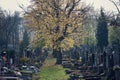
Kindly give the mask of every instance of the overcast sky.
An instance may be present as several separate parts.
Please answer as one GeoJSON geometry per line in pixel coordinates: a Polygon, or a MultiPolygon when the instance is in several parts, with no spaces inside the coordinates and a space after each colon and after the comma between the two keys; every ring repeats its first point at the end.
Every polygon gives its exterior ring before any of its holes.
{"type": "MultiPolygon", "coordinates": [[[[8,11],[8,10],[13,12],[13,11],[17,10],[15,11],[21,11],[21,10],[18,5],[18,4],[22,4],[27,7],[29,5],[29,1],[31,0],[0,0],[0,7],[4,8],[3,9],[8,11]]],[[[94,9],[100,9],[100,7],[104,7],[105,9],[105,10],[109,11],[107,10],[112,11],[116,11],[116,9],[114,5],[110,2],[108,1],[110,0],[81,0],[84,1],[88,4],[94,4],[92,5],[96,8],[94,9]]]]}
{"type": "MultiPolygon", "coordinates": [[[[94,8],[96,9],[100,9],[102,7],[107,11],[117,11],[116,7],[112,4],[114,3],[112,3],[108,0],[81,0],[84,1],[88,4],[93,4],[94,8]]],[[[115,1],[119,1],[117,0],[112,0],[115,1]]],[[[120,7],[119,8],[120,10],[120,7]]]]}
{"type": "Polygon", "coordinates": [[[2,7],[2,9],[9,11],[13,11],[11,12],[16,11],[22,11],[22,10],[19,6],[19,4],[23,4],[26,8],[29,4],[29,1],[31,0],[0,0],[0,7],[2,7]]]}

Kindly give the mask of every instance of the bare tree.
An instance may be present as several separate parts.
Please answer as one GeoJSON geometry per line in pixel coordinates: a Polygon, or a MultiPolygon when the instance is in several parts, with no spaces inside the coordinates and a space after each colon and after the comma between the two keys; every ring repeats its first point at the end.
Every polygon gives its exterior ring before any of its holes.
{"type": "Polygon", "coordinates": [[[119,14],[120,14],[120,0],[119,1],[109,0],[110,2],[114,4],[119,14]]]}

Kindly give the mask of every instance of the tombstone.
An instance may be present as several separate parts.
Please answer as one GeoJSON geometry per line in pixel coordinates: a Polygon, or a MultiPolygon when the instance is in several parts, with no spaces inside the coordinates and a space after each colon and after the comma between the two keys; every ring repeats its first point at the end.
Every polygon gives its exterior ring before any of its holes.
{"type": "MultiPolygon", "coordinates": [[[[114,61],[114,67],[117,66],[119,66],[119,54],[116,50],[116,53],[115,51],[113,55],[114,61]]],[[[120,70],[116,70],[115,68],[115,76],[116,80],[120,80],[120,70]]]]}
{"type": "Polygon", "coordinates": [[[92,54],[92,65],[94,68],[95,58],[95,54],[92,54]]]}
{"type": "MultiPolygon", "coordinates": [[[[114,51],[112,52],[113,54],[114,63],[114,67],[113,68],[117,67],[115,66],[120,66],[120,43],[118,39],[117,38],[116,43],[115,41],[112,45],[114,51]]],[[[120,80],[120,70],[118,70],[114,69],[115,73],[115,80],[120,80]]]]}
{"type": "Polygon", "coordinates": [[[0,57],[0,75],[1,73],[2,63],[2,59],[0,57]]]}
{"type": "Polygon", "coordinates": [[[106,58],[107,52],[105,50],[103,53],[103,70],[105,74],[106,72],[106,58]]]}
{"type": "Polygon", "coordinates": [[[114,63],[114,59],[113,55],[115,55],[113,53],[109,53],[108,56],[108,67],[107,80],[115,80],[115,71],[113,69],[114,63]]]}

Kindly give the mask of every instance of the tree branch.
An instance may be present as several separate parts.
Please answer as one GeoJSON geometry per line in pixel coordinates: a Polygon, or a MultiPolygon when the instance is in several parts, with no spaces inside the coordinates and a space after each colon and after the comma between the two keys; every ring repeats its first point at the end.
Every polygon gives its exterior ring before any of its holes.
{"type": "MultiPolygon", "coordinates": [[[[109,1],[113,3],[117,9],[117,10],[120,15],[120,11],[117,5],[114,1],[110,0],[109,1]]],[[[120,1],[120,0],[119,0],[119,1],[120,1]]]]}

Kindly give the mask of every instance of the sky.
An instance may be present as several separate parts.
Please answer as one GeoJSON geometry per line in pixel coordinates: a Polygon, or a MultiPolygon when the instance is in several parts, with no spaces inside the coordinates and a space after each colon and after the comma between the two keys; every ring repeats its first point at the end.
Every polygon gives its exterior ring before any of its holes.
{"type": "MultiPolygon", "coordinates": [[[[12,11],[10,12],[18,11],[22,11],[22,10],[18,5],[18,4],[22,4],[26,7],[30,4],[29,1],[31,0],[0,0],[0,8],[1,6],[3,10],[12,11]]],[[[114,5],[110,2],[108,1],[110,0],[81,0],[86,2],[86,4],[91,4],[92,6],[92,3],[95,8],[96,9],[100,9],[102,7],[106,8],[105,9],[105,10],[110,11],[116,11],[116,9],[114,5]]]]}
{"type": "Polygon", "coordinates": [[[21,11],[23,10],[19,7],[19,3],[21,6],[22,4],[26,7],[30,4],[29,1],[31,0],[0,0],[0,8],[1,6],[3,10],[11,11],[12,12],[17,11],[21,11]]]}
{"type": "MultiPolygon", "coordinates": [[[[86,2],[86,4],[93,4],[94,8],[96,9],[100,9],[102,7],[107,11],[111,11],[116,12],[117,10],[113,3],[112,3],[108,0],[81,0],[86,2]]],[[[115,1],[119,1],[117,0],[112,0],[115,1]]],[[[119,8],[120,10],[120,5],[119,8]]]]}

